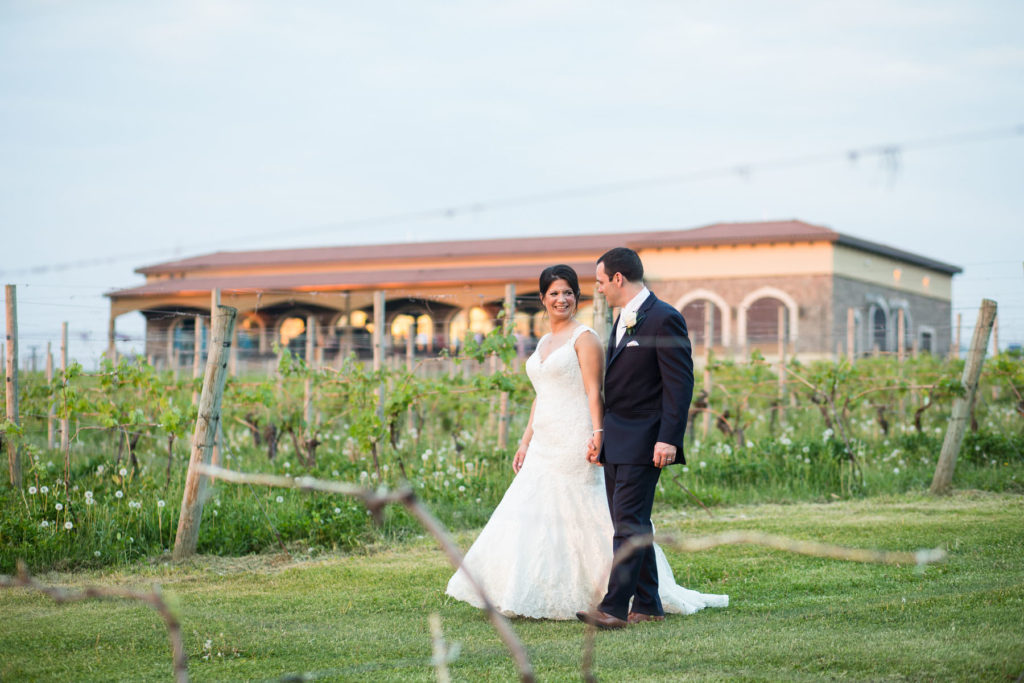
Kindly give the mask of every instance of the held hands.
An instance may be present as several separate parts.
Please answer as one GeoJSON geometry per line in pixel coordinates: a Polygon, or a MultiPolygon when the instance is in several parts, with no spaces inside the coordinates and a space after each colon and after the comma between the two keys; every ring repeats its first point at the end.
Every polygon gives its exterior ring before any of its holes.
{"type": "Polygon", "coordinates": [[[588,440],[586,446],[586,458],[589,463],[601,466],[601,464],[599,460],[600,456],[603,432],[604,431],[595,431],[588,440]]]}
{"type": "Polygon", "coordinates": [[[653,461],[654,467],[662,468],[674,462],[676,456],[677,450],[676,446],[662,442],[657,442],[654,448],[653,461]]]}

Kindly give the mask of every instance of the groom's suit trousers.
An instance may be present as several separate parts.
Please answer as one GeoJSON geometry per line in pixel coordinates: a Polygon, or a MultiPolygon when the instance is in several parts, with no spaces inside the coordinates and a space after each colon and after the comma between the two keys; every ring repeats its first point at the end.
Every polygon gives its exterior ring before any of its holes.
{"type": "MultiPolygon", "coordinates": [[[[606,462],[604,469],[607,496],[614,526],[613,548],[616,555],[622,545],[632,537],[653,534],[651,515],[656,487],[661,470],[651,465],[611,464],[606,462]]],[[[598,609],[621,619],[626,619],[630,610],[630,598],[633,598],[632,611],[659,616],[664,614],[658,590],[658,580],[655,555],[652,545],[648,544],[632,553],[613,570],[609,578],[608,590],[598,609]]]]}

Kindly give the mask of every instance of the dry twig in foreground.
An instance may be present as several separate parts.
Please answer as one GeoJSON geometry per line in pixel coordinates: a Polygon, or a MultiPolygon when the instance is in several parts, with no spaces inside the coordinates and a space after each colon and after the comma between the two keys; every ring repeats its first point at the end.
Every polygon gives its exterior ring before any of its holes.
{"type": "Polygon", "coordinates": [[[49,586],[42,584],[30,575],[24,563],[19,560],[16,577],[0,575],[0,587],[24,587],[36,590],[52,598],[58,603],[76,602],[91,599],[126,599],[139,601],[148,605],[158,612],[165,622],[173,650],[174,672],[176,683],[188,683],[189,679],[186,655],[182,639],[180,623],[163,599],[159,585],[155,583],[150,592],[144,592],[123,588],[115,588],[88,586],[76,591],[57,586],[49,586]]]}
{"type": "MultiPolygon", "coordinates": [[[[243,483],[340,494],[361,499],[377,521],[380,522],[383,508],[390,503],[401,503],[418,519],[420,523],[437,541],[457,570],[462,566],[463,556],[458,546],[442,524],[420,503],[411,489],[405,488],[393,491],[375,491],[352,484],[320,480],[310,477],[300,477],[294,478],[272,475],[244,473],[209,465],[197,465],[198,472],[212,478],[234,483],[243,483]]],[[[463,566],[464,573],[484,604],[484,609],[495,629],[509,650],[517,666],[521,682],[531,683],[535,680],[531,664],[525,649],[508,622],[494,607],[478,582],[463,566]]]]}
{"type": "MultiPolygon", "coordinates": [[[[914,565],[920,568],[928,564],[940,562],[946,560],[946,552],[941,548],[919,550],[914,552],[888,551],[852,548],[813,541],[806,541],[752,531],[732,531],[692,538],[680,538],[669,535],[658,537],[659,545],[685,552],[697,552],[724,545],[749,544],[810,556],[847,561],[901,565],[914,565]]],[[[595,626],[589,623],[585,628],[581,668],[582,677],[590,683],[598,680],[593,672],[593,661],[595,626]]],[[[653,535],[634,536],[621,546],[614,556],[611,571],[616,571],[620,564],[637,551],[654,543],[653,535]]],[[[591,612],[596,610],[602,595],[590,607],[591,612]]]]}

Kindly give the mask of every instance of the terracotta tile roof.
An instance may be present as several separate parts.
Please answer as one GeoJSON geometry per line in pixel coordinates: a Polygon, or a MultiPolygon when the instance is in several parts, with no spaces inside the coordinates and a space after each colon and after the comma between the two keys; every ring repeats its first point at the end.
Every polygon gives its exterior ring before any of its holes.
{"type": "MultiPolygon", "coordinates": [[[[111,291],[105,295],[112,297],[139,297],[175,294],[206,293],[219,288],[223,293],[256,291],[263,292],[325,291],[373,289],[385,286],[422,286],[435,285],[444,286],[463,285],[469,282],[479,284],[517,282],[536,282],[540,272],[551,263],[546,262],[534,264],[522,264],[487,267],[409,269],[377,271],[265,274],[242,275],[227,277],[205,277],[159,280],[136,287],[111,291]]],[[[580,274],[590,274],[594,267],[593,261],[569,263],[580,274]]]]}
{"type": "Polygon", "coordinates": [[[714,224],[693,229],[545,237],[532,237],[223,252],[218,252],[139,268],[136,272],[151,275],[178,273],[187,277],[155,281],[136,287],[112,291],[106,295],[113,298],[210,291],[215,288],[232,291],[363,289],[384,286],[464,284],[470,282],[532,281],[543,268],[562,257],[588,278],[595,258],[611,247],[624,245],[635,249],[806,241],[837,243],[952,274],[963,271],[957,266],[839,233],[829,228],[796,220],[781,221],[714,224]],[[274,267],[283,269],[333,265],[337,270],[315,273],[243,273],[247,269],[274,267]],[[528,262],[515,265],[477,266],[468,264],[459,268],[458,261],[490,257],[517,257],[528,262]],[[450,268],[415,267],[417,262],[452,260],[450,268]],[[228,268],[242,272],[232,276],[203,276],[203,272],[228,268]],[[364,270],[375,261],[381,262],[380,270],[364,270]],[[348,266],[357,262],[365,269],[353,272],[348,266]],[[588,254],[587,261],[580,261],[581,254],[588,254]]]}
{"type": "Polygon", "coordinates": [[[429,242],[220,252],[179,260],[160,263],[137,269],[140,274],[155,274],[229,267],[304,265],[327,263],[363,262],[377,260],[404,260],[491,256],[537,255],[573,250],[600,252],[616,246],[670,246],[674,245],[751,243],[772,241],[819,240],[834,241],[839,234],[828,228],[792,220],[754,223],[721,223],[694,229],[543,237],[531,237],[429,242]]]}

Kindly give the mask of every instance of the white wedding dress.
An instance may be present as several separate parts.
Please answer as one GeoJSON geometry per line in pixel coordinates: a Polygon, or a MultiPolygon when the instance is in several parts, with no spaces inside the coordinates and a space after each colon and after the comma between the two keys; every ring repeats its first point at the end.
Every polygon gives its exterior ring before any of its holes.
{"type": "MultiPolygon", "coordinates": [[[[462,563],[482,586],[492,604],[504,615],[556,619],[575,619],[575,612],[591,608],[605,595],[612,559],[613,527],[607,501],[602,468],[585,460],[586,443],[592,432],[592,423],[578,359],[573,345],[580,334],[594,331],[581,324],[562,347],[547,349],[548,335],[541,339],[535,352],[528,359],[525,367],[536,393],[532,438],[522,467],[462,563]]],[[[655,544],[660,595],[665,612],[690,614],[709,606],[727,607],[729,596],[704,594],[678,586],[662,550],[655,544]]],[[[448,582],[447,594],[480,608],[484,605],[461,567],[448,582]]]]}

